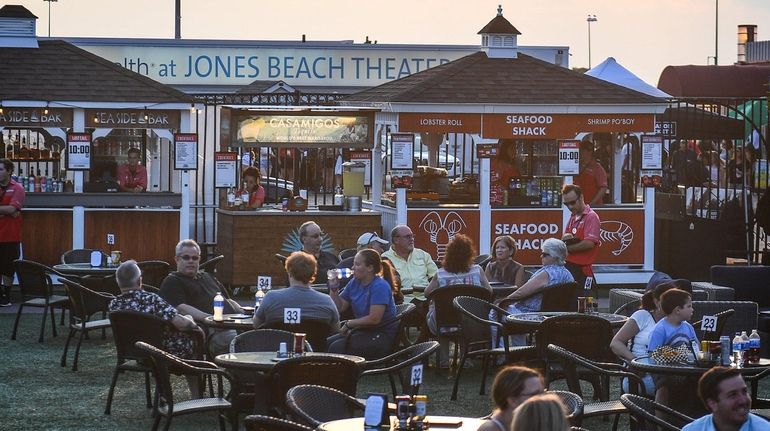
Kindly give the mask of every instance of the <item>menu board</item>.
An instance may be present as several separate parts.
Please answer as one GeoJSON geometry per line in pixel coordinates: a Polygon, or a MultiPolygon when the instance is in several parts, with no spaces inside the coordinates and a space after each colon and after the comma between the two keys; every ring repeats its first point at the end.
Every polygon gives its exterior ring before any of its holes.
{"type": "Polygon", "coordinates": [[[409,170],[413,169],[414,157],[413,152],[415,137],[413,133],[393,133],[391,136],[391,170],[409,170]]]}
{"type": "Polygon", "coordinates": [[[237,186],[236,181],[237,153],[233,152],[215,152],[214,156],[215,166],[215,188],[227,188],[237,186]]]}
{"type": "Polygon", "coordinates": [[[67,133],[66,170],[89,170],[91,167],[91,133],[73,133],[67,133]]]}
{"type": "Polygon", "coordinates": [[[561,140],[559,143],[559,156],[558,171],[559,175],[578,175],[580,168],[580,148],[579,150],[580,141],[574,140],[561,140]]]}
{"type": "Polygon", "coordinates": [[[641,137],[642,151],[641,170],[663,170],[663,165],[662,155],[663,153],[663,140],[662,136],[652,135],[644,135],[641,137]]]}
{"type": "Polygon", "coordinates": [[[191,133],[174,133],[174,170],[197,170],[197,134],[191,133]]]}

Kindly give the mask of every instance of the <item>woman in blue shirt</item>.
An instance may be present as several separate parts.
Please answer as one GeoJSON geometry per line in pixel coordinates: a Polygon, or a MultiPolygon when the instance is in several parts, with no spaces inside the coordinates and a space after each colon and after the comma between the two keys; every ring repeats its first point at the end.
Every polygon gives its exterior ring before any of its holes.
{"type": "Polygon", "coordinates": [[[398,328],[397,322],[382,328],[374,328],[379,324],[395,317],[396,309],[390,285],[381,277],[382,267],[379,253],[370,249],[363,249],[356,254],[353,264],[353,277],[341,293],[338,288],[338,279],[329,280],[330,296],[341,314],[351,308],[354,317],[344,322],[338,333],[327,340],[328,351],[332,353],[342,353],[362,356],[368,359],[379,358],[389,354],[398,328]],[[350,329],[367,328],[371,329],[357,330],[351,333],[350,329]]]}

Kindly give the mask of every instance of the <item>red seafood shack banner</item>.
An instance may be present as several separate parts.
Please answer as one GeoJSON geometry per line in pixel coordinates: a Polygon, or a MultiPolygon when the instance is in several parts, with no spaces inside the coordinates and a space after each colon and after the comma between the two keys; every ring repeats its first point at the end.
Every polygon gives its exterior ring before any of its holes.
{"type": "MultiPolygon", "coordinates": [[[[518,249],[514,259],[525,265],[541,265],[540,248],[542,241],[548,238],[561,238],[563,234],[562,210],[553,208],[536,209],[492,209],[491,222],[491,243],[499,235],[511,235],[515,241],[518,249]]],[[[608,208],[596,210],[601,222],[601,245],[597,264],[636,265],[644,265],[644,216],[642,208],[608,208]]],[[[479,239],[479,211],[474,209],[465,210],[453,209],[410,210],[408,212],[408,223],[415,235],[415,246],[429,252],[437,261],[444,257],[447,243],[456,235],[461,233],[470,237],[478,249],[479,239]]],[[[490,250],[478,250],[479,254],[492,254],[490,250]]]]}

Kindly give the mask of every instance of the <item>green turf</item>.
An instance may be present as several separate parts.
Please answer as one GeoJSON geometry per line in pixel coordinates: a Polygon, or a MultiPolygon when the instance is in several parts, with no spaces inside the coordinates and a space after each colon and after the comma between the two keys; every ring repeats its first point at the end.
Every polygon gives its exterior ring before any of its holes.
{"type": "MultiPolygon", "coordinates": [[[[133,430],[150,429],[152,422],[149,409],[145,409],[143,376],[138,373],[124,373],[119,378],[111,415],[103,414],[112,371],[115,364],[115,351],[109,330],[106,339],[102,340],[99,332],[93,332],[90,339],[84,340],[77,372],[71,371],[72,345],[66,369],[60,366],[59,362],[66,337],[65,327],[57,326],[60,335],[53,339],[50,334],[50,320],[44,343],[37,342],[40,319],[38,314],[25,314],[22,318],[17,341],[9,341],[14,315],[1,314],[0,324],[5,330],[0,332],[0,350],[3,358],[0,370],[0,410],[2,416],[0,428],[18,430],[133,430]]],[[[426,370],[423,391],[429,396],[428,413],[461,416],[483,416],[491,410],[489,395],[479,395],[480,366],[464,371],[458,402],[449,400],[452,382],[445,371],[438,375],[433,368],[426,370]]],[[[218,429],[214,414],[203,413],[174,419],[171,429],[180,430],[218,429]]],[[[359,381],[358,394],[361,398],[369,392],[390,392],[386,379],[366,378],[359,381]]],[[[583,422],[583,427],[592,430],[611,430],[611,422],[595,418],[583,422]]],[[[175,393],[187,398],[186,382],[178,377],[175,393]]],[[[770,384],[764,383],[761,387],[763,395],[770,395],[770,384]]],[[[563,389],[564,385],[557,381],[551,389],[563,389]]],[[[617,396],[617,387],[612,392],[617,396]]],[[[624,417],[621,423],[628,423],[624,417]]]]}

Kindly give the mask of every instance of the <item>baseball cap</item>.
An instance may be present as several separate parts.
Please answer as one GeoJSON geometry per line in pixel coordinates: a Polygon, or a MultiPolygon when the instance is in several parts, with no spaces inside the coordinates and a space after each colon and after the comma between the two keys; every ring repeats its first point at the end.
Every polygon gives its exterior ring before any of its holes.
{"type": "Polygon", "coordinates": [[[357,244],[359,246],[366,246],[375,241],[383,245],[388,245],[389,242],[379,237],[376,233],[370,232],[365,232],[358,237],[357,244]]]}

